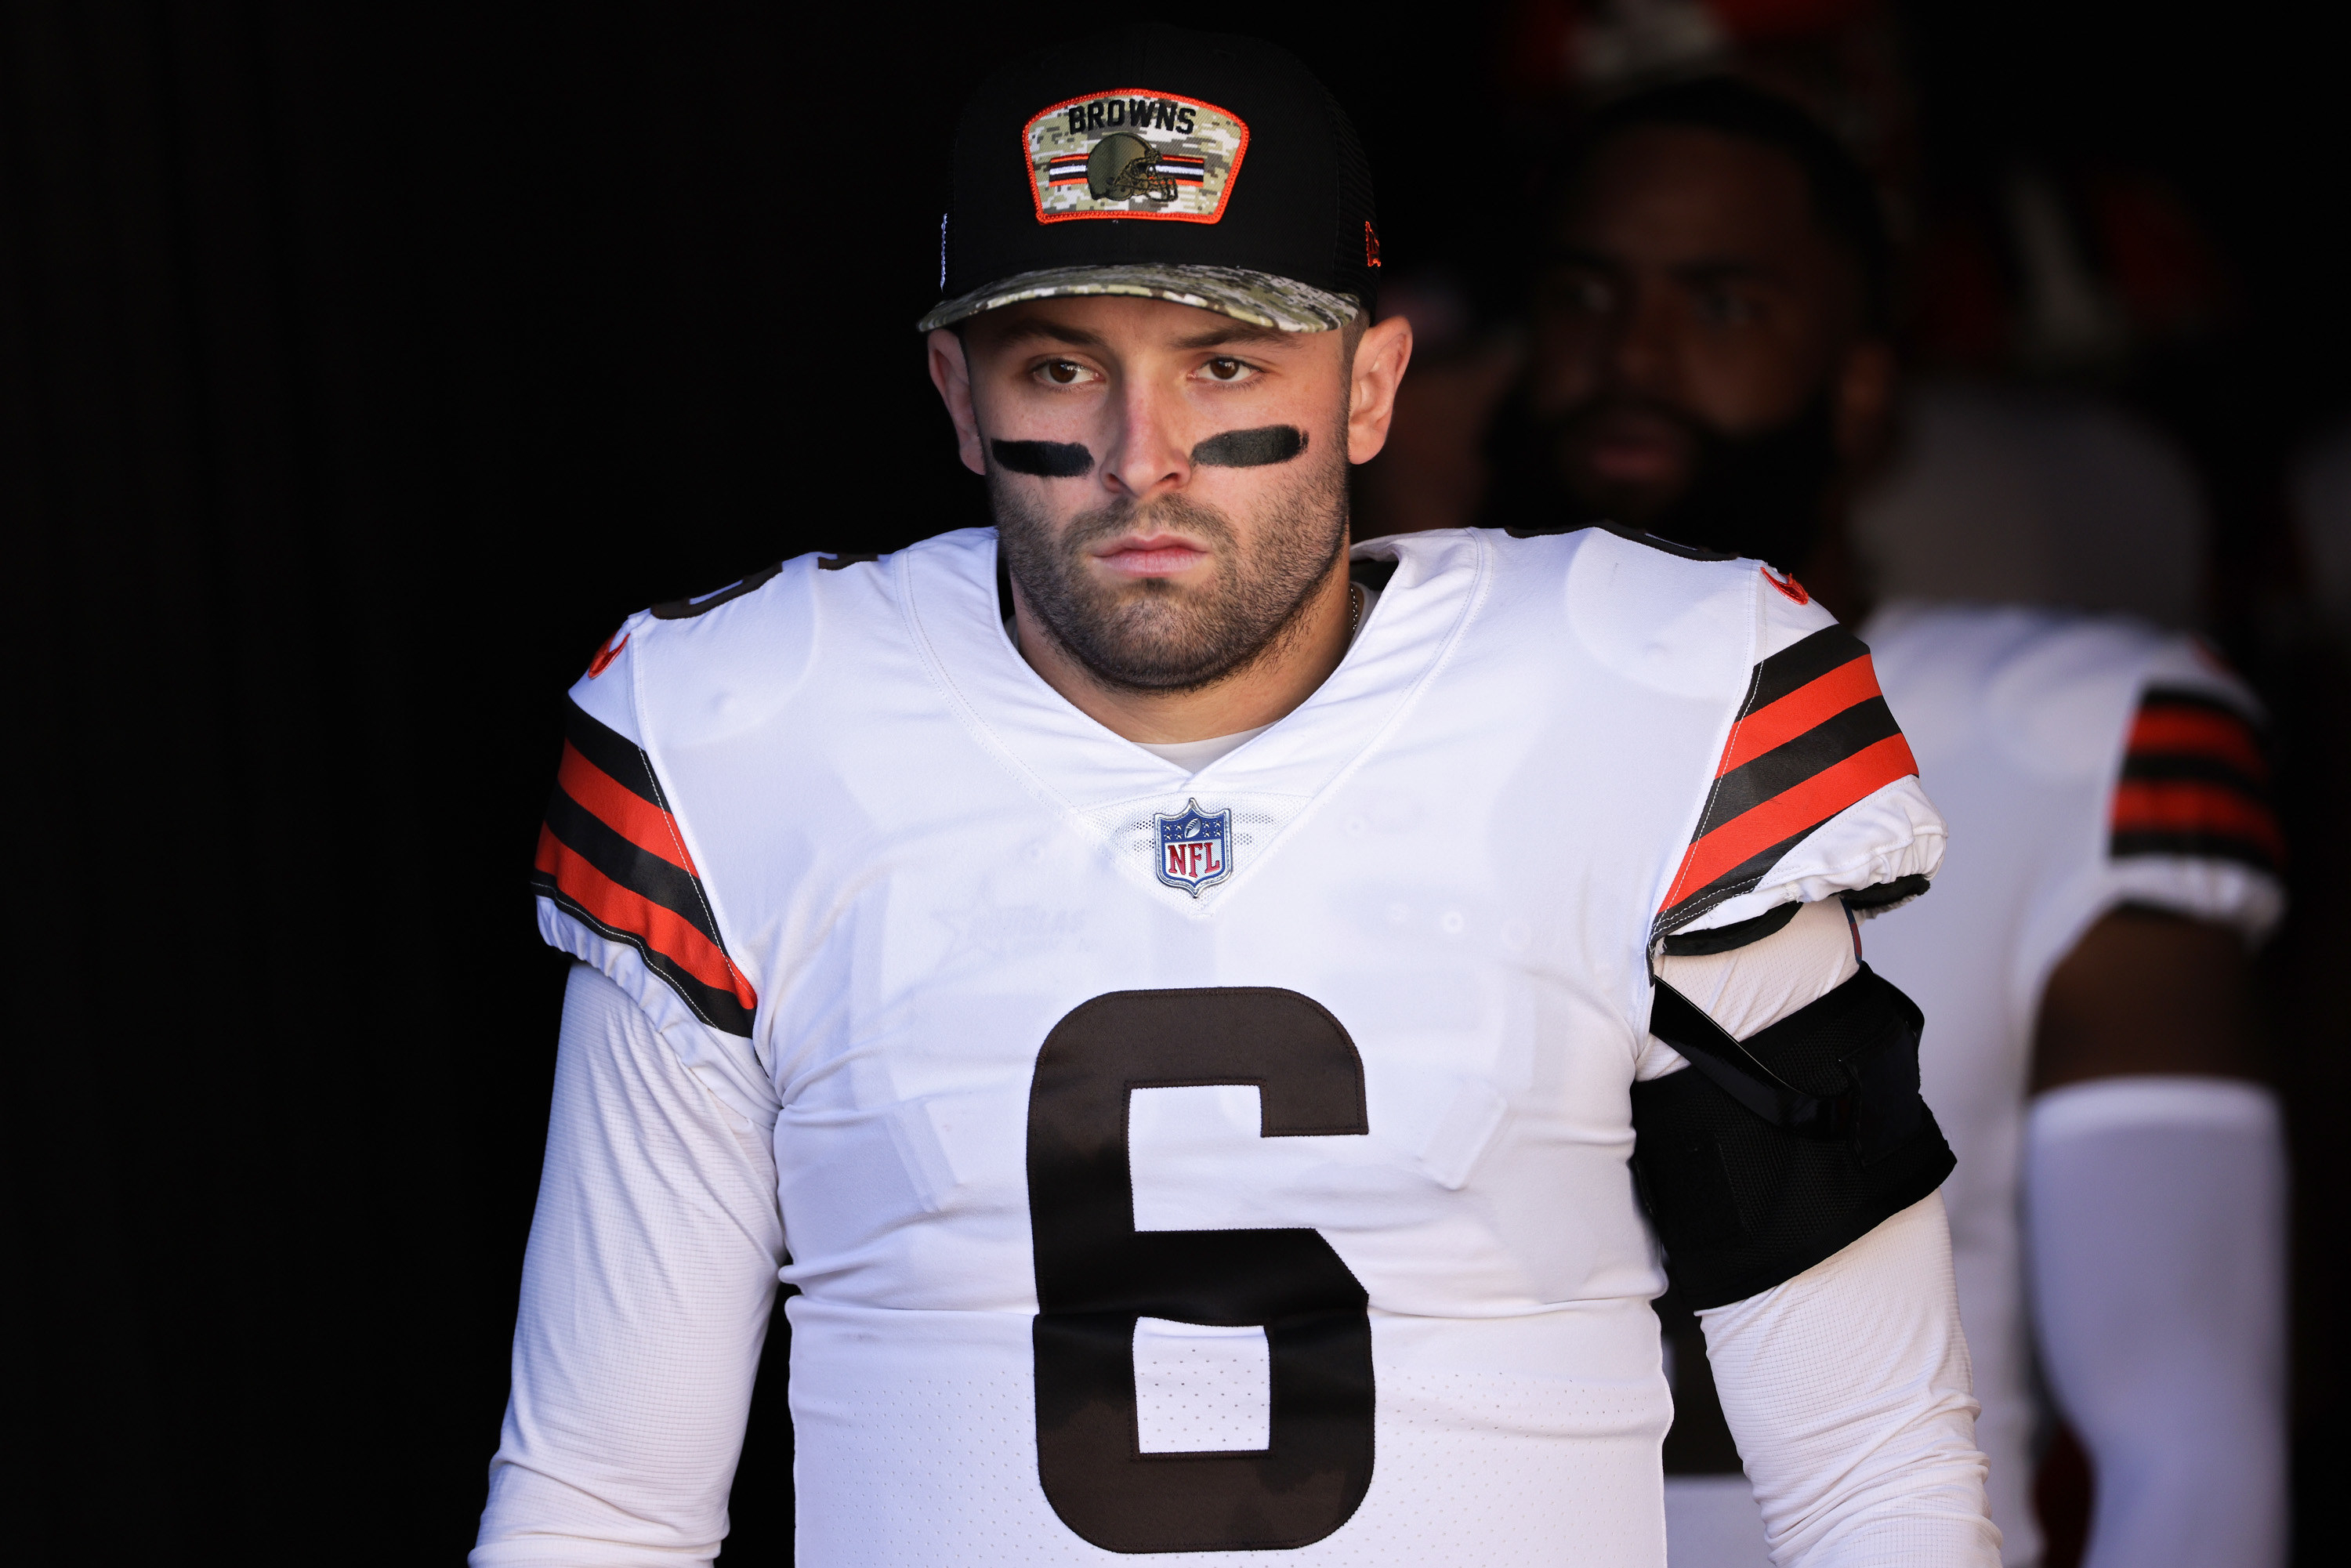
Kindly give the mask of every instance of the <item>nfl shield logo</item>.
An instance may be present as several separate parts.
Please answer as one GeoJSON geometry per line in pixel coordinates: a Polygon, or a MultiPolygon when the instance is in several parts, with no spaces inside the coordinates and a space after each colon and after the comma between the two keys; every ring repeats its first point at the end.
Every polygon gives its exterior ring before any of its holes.
{"type": "Polygon", "coordinates": [[[1162,883],[1186,891],[1196,899],[1202,889],[1224,880],[1230,870],[1232,810],[1203,812],[1195,800],[1189,800],[1184,812],[1176,815],[1155,814],[1158,852],[1156,873],[1162,883]]]}

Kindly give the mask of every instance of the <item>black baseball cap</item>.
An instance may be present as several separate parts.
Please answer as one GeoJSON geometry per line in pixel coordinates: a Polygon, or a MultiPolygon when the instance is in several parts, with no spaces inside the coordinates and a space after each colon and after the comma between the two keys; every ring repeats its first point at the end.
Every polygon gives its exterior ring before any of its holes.
{"type": "Polygon", "coordinates": [[[1254,38],[1145,24],[1056,47],[998,72],[974,92],[958,123],[952,155],[952,191],[941,234],[941,303],[917,324],[927,331],[1021,299],[1117,293],[1169,299],[1285,331],[1328,331],[1373,308],[1380,260],[1371,172],[1352,124],[1322,83],[1287,50],[1254,38]]]}

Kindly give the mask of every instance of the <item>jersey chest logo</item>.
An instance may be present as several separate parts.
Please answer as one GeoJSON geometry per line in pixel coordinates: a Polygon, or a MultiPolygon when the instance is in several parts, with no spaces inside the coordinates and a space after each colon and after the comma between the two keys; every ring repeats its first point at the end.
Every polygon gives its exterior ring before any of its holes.
{"type": "Polygon", "coordinates": [[[1204,813],[1195,798],[1180,814],[1155,814],[1158,859],[1155,869],[1159,882],[1198,897],[1202,889],[1225,880],[1232,867],[1232,810],[1204,813]]]}

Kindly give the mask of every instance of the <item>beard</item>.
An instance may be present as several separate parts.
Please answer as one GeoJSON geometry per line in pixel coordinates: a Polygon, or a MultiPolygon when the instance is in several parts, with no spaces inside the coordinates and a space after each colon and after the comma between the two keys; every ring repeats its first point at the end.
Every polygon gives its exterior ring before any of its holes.
{"type": "Polygon", "coordinates": [[[1308,601],[1345,549],[1349,519],[1343,444],[1325,441],[1320,459],[1271,496],[1258,515],[1254,548],[1243,550],[1239,532],[1223,511],[1176,493],[1141,503],[1123,499],[1081,514],[1061,528],[1025,502],[992,465],[987,478],[1006,567],[1033,615],[1096,682],[1113,690],[1178,694],[1208,686],[1267,657],[1294,635],[1308,601]],[[1105,583],[1088,570],[1089,548],[1126,534],[1161,527],[1187,535],[1207,548],[1215,565],[1211,583],[1201,589],[1180,588],[1164,578],[1105,583]]]}
{"type": "Polygon", "coordinates": [[[1631,398],[1591,404],[1554,422],[1523,423],[1515,439],[1498,442],[1497,460],[1506,474],[1516,470],[1512,512],[1565,512],[1576,525],[1610,522],[1638,528],[1676,542],[1725,553],[1759,559],[1788,572],[1802,567],[1820,540],[1838,464],[1831,391],[1825,387],[1796,414],[1780,424],[1745,434],[1732,435],[1668,404],[1631,398]],[[1687,483],[1659,504],[1621,494],[1574,471],[1568,458],[1572,439],[1584,422],[1627,406],[1678,426],[1688,437],[1692,455],[1687,483]]]}

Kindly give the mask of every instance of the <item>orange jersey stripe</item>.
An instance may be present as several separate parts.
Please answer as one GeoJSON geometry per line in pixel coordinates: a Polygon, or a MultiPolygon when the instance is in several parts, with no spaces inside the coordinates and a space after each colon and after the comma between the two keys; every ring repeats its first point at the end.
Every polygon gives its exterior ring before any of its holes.
{"type": "Polygon", "coordinates": [[[1818,774],[1739,815],[1691,844],[1662,908],[1667,908],[1764,850],[1805,831],[1890,782],[1918,771],[1907,740],[1897,734],[1874,743],[1818,774]]]}
{"type": "Polygon", "coordinates": [[[722,950],[679,915],[614,882],[556,838],[551,830],[543,827],[534,864],[538,870],[553,876],[563,893],[608,926],[643,936],[653,949],[710,988],[731,992],[747,1010],[756,1010],[758,998],[750,984],[722,950]]]}
{"type": "Polygon", "coordinates": [[[2284,851],[2283,836],[2273,813],[2266,807],[2229,787],[2194,779],[2126,779],[2118,785],[2114,797],[2112,829],[2118,832],[2204,832],[2241,838],[2260,845],[2282,860],[2284,851]]]}
{"type": "Polygon", "coordinates": [[[673,816],[616,781],[565,741],[558,782],[566,794],[630,842],[695,876],[699,874],[685,849],[673,816]]]}
{"type": "Polygon", "coordinates": [[[1855,705],[1882,695],[1871,660],[1865,653],[1744,717],[1734,728],[1717,771],[1717,778],[1804,733],[1855,705]]]}
{"type": "Polygon", "coordinates": [[[2256,779],[2266,779],[2270,768],[2247,722],[2215,711],[2152,705],[2140,710],[2134,721],[2127,746],[2129,755],[2186,755],[2208,757],[2229,763],[2256,779]]]}

